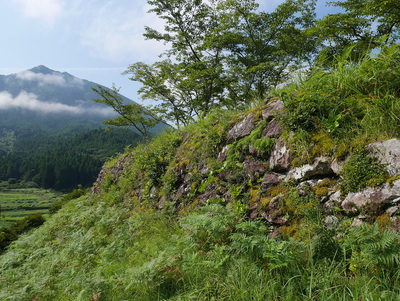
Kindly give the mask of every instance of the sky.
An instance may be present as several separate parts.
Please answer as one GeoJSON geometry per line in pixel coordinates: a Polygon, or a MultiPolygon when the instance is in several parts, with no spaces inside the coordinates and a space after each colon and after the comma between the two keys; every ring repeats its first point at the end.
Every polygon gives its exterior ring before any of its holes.
{"type": "MultiPolygon", "coordinates": [[[[158,60],[164,48],[162,43],[154,41],[145,40],[143,34],[145,25],[158,29],[162,29],[162,23],[155,14],[148,13],[150,7],[145,0],[0,0],[0,38],[3,42],[0,48],[0,74],[5,75],[21,72],[39,65],[44,65],[53,70],[69,73],[79,78],[95,82],[111,88],[112,84],[121,89],[121,93],[132,100],[142,103],[137,94],[140,85],[129,80],[129,76],[120,74],[131,64],[140,61],[150,64],[158,60]]],[[[263,10],[268,11],[272,10],[284,0],[258,0],[263,10]]],[[[319,10],[324,10],[325,0],[319,0],[319,10]]]]}

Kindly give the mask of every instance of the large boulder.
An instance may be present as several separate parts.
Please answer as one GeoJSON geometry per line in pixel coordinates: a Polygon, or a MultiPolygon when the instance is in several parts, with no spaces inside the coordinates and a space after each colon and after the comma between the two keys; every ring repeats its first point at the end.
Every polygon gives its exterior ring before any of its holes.
{"type": "Polygon", "coordinates": [[[379,187],[369,187],[361,191],[357,192],[353,192],[348,194],[341,204],[341,207],[349,214],[355,214],[359,212],[359,210],[368,205],[370,208],[374,207],[378,209],[395,205],[400,202],[400,180],[397,180],[391,183],[386,183],[379,187]]]}
{"type": "Polygon", "coordinates": [[[270,172],[271,173],[267,173],[263,176],[262,181],[260,187],[261,191],[265,191],[274,186],[275,186],[279,185],[282,181],[283,175],[280,175],[276,173],[270,172]]]}
{"type": "Polygon", "coordinates": [[[262,136],[265,137],[271,138],[278,137],[281,135],[284,129],[279,120],[275,118],[270,121],[265,128],[262,133],[262,136]]]}
{"type": "Polygon", "coordinates": [[[261,216],[262,216],[269,222],[273,224],[279,225],[283,225],[288,222],[288,218],[284,209],[285,205],[284,195],[279,195],[271,199],[264,211],[261,211],[261,216]]]}
{"type": "Polygon", "coordinates": [[[246,176],[252,181],[258,180],[265,173],[267,169],[266,164],[255,160],[253,159],[246,159],[243,163],[243,169],[246,176]]]}
{"type": "Polygon", "coordinates": [[[328,158],[324,157],[317,157],[312,165],[308,164],[302,166],[291,170],[287,173],[286,181],[294,181],[298,182],[307,180],[312,178],[319,177],[324,177],[336,175],[331,168],[331,164],[328,158]]]}
{"type": "Polygon", "coordinates": [[[400,140],[396,139],[392,139],[379,143],[371,143],[368,147],[371,152],[378,160],[382,164],[386,165],[388,173],[392,176],[400,175],[400,140]]]}
{"type": "Polygon", "coordinates": [[[269,120],[275,117],[283,114],[284,110],[284,106],[282,100],[278,98],[272,98],[263,110],[262,112],[262,116],[264,120],[269,120]]]}
{"type": "Polygon", "coordinates": [[[230,141],[239,139],[248,135],[255,129],[256,123],[255,113],[250,113],[239,122],[234,125],[232,129],[228,132],[227,137],[230,141]]]}

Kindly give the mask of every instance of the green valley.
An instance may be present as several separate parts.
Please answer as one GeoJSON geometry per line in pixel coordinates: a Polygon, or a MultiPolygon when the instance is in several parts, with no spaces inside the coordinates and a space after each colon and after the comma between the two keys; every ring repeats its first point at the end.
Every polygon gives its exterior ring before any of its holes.
{"type": "Polygon", "coordinates": [[[40,214],[49,215],[49,207],[57,201],[61,199],[61,194],[53,191],[34,188],[22,188],[20,189],[14,189],[0,190],[0,202],[1,206],[0,215],[0,227],[6,227],[30,214],[40,214]]]}

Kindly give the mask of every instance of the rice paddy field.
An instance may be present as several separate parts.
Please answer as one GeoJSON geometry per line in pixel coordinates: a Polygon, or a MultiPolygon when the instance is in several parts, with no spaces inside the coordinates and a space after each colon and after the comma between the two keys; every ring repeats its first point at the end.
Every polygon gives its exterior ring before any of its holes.
{"type": "Polygon", "coordinates": [[[36,213],[45,214],[49,213],[48,208],[55,202],[61,198],[61,194],[51,190],[47,190],[36,188],[24,188],[20,189],[13,189],[2,191],[0,191],[0,227],[9,227],[12,223],[21,219],[27,215],[36,213]]]}

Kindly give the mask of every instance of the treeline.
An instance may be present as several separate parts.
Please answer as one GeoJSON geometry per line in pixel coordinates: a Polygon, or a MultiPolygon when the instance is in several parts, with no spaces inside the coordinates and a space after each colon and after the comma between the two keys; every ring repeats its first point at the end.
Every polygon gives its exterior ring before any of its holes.
{"type": "MultiPolygon", "coordinates": [[[[207,1],[177,0],[171,1],[149,0],[150,12],[158,16],[165,25],[163,31],[146,26],[144,35],[146,39],[162,42],[168,48],[158,56],[162,59],[152,64],[141,62],[131,63],[126,72],[132,81],[138,82],[142,85],[138,92],[142,98],[157,101],[157,105],[145,109],[149,116],[167,121],[178,126],[184,126],[207,115],[216,108],[227,108],[240,109],[257,99],[264,99],[278,86],[292,79],[297,69],[302,74],[310,74],[335,67],[339,56],[351,46],[348,56],[351,64],[357,63],[365,57],[380,52],[382,48],[397,44],[400,38],[400,7],[397,0],[355,0],[329,1],[328,5],[339,8],[321,18],[317,17],[316,10],[317,0],[285,0],[272,12],[262,11],[256,0],[229,0],[207,1]]],[[[121,123],[121,118],[130,121],[133,126],[141,125],[141,110],[133,110],[128,106],[120,106],[120,101],[107,91],[99,95],[104,99],[98,101],[117,109],[121,116],[114,122],[121,123]]]]}
{"type": "Polygon", "coordinates": [[[140,137],[136,133],[128,129],[112,129],[108,131],[103,129],[96,129],[70,137],[65,138],[58,136],[32,137],[18,140],[13,153],[4,156],[0,156],[0,180],[12,182],[22,181],[35,183],[39,186],[45,188],[52,188],[58,190],[70,190],[78,185],[89,186],[93,183],[105,160],[109,157],[121,151],[128,145],[135,145],[140,137]]]}

